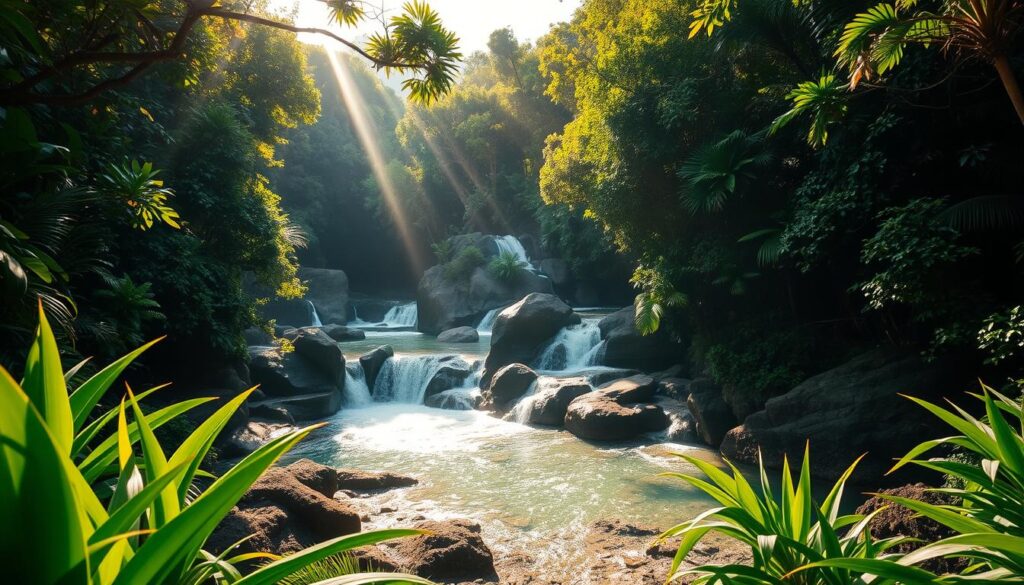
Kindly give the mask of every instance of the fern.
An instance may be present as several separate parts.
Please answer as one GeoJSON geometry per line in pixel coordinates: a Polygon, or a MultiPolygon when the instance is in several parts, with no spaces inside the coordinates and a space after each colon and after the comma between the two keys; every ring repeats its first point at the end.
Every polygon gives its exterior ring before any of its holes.
{"type": "Polygon", "coordinates": [[[951,227],[962,232],[1014,229],[1024,225],[1024,209],[1019,196],[1009,195],[988,195],[975,197],[954,204],[945,209],[940,215],[940,219],[944,221],[951,227]]]}

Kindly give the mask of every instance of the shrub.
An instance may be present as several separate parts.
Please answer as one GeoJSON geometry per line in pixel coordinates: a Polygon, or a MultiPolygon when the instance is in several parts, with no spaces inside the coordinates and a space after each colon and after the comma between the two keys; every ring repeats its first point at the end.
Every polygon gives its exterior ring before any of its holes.
{"type": "MultiPolygon", "coordinates": [[[[128,365],[156,342],[147,343],[99,371],[69,394],[56,342],[40,303],[38,332],[28,354],[24,379],[20,384],[0,367],[0,516],[5,520],[0,534],[5,576],[11,583],[48,583],[123,584],[146,583],[195,584],[210,582],[247,585],[276,583],[309,564],[357,547],[419,532],[399,529],[368,532],[335,538],[285,558],[264,554],[215,557],[202,550],[205,540],[261,473],[317,426],[306,427],[278,436],[249,455],[217,479],[199,471],[199,463],[238,407],[248,398],[251,390],[229,400],[196,428],[173,453],[166,453],[153,431],[209,399],[191,399],[143,414],[139,403],[159,387],[135,395],[130,388],[117,406],[103,412],[95,406],[128,365]],[[234,563],[257,558],[271,561],[243,578],[234,563]],[[204,474],[214,481],[204,490],[195,495],[194,479],[204,474]]],[[[391,581],[430,583],[417,577],[381,573],[367,576],[362,582],[391,581]]]]}
{"type": "Polygon", "coordinates": [[[459,252],[451,261],[444,265],[444,275],[447,280],[456,282],[467,281],[473,273],[475,269],[485,264],[485,259],[480,249],[474,246],[467,246],[459,251],[459,252]]]}
{"type": "Polygon", "coordinates": [[[508,252],[501,252],[498,256],[492,259],[488,266],[488,270],[492,276],[503,282],[510,283],[515,281],[520,275],[525,267],[523,262],[519,260],[515,254],[508,252]]]}
{"type": "Polygon", "coordinates": [[[431,248],[439,264],[444,264],[450,261],[454,252],[454,248],[450,239],[446,239],[431,244],[431,248]]]}

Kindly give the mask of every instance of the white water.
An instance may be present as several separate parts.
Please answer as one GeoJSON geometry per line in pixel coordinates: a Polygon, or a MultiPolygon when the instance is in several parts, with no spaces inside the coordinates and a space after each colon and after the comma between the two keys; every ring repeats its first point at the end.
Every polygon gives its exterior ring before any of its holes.
{"type": "Polygon", "coordinates": [[[478,333],[483,333],[488,334],[492,332],[493,326],[499,314],[502,312],[504,308],[496,308],[498,309],[493,309],[487,312],[476,327],[478,333]]]}
{"type": "Polygon", "coordinates": [[[498,248],[499,254],[509,253],[513,255],[528,267],[532,265],[523,245],[515,236],[509,235],[503,236],[495,236],[495,242],[498,248]]]}
{"type": "Polygon", "coordinates": [[[386,360],[377,376],[372,394],[375,401],[382,402],[391,402],[411,404],[423,404],[427,385],[443,364],[441,355],[411,355],[409,356],[395,356],[386,360]]]}
{"type": "Polygon", "coordinates": [[[504,420],[509,420],[521,424],[527,424],[535,401],[538,394],[538,391],[548,386],[554,379],[546,376],[542,376],[532,383],[526,392],[516,403],[506,416],[504,420]]]}
{"type": "Polygon", "coordinates": [[[591,366],[599,365],[603,344],[600,337],[600,332],[597,319],[584,319],[582,323],[563,328],[552,340],[535,361],[535,369],[546,371],[557,371],[576,370],[591,366]]]}
{"type": "Polygon", "coordinates": [[[415,327],[417,322],[418,314],[417,302],[409,303],[395,306],[389,309],[384,318],[383,323],[389,327],[415,327]]]}
{"type": "Polygon", "coordinates": [[[442,392],[437,395],[440,401],[437,406],[443,409],[458,410],[473,410],[476,403],[476,399],[480,394],[480,389],[475,387],[454,388],[442,392]]]}
{"type": "Polygon", "coordinates": [[[318,315],[315,307],[312,302],[307,300],[307,302],[310,308],[312,316],[312,327],[322,327],[322,323],[318,315]]]}
{"type": "Polygon", "coordinates": [[[371,405],[373,400],[365,378],[365,374],[359,361],[353,361],[346,364],[346,374],[343,392],[344,403],[348,407],[359,407],[371,405]]]}

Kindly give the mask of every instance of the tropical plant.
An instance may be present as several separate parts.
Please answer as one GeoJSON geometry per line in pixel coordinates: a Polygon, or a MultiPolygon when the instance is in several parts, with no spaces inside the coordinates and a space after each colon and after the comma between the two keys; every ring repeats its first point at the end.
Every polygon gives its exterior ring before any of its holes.
{"type": "MultiPolygon", "coordinates": [[[[705,474],[708,480],[681,473],[664,474],[687,482],[715,499],[720,505],[666,531],[659,538],[660,542],[677,536],[682,539],[671,567],[669,581],[692,575],[694,583],[796,584],[803,585],[867,583],[865,571],[835,566],[811,566],[816,562],[829,559],[875,559],[896,558],[898,554],[887,551],[907,540],[903,538],[873,539],[869,527],[870,521],[881,509],[867,515],[856,514],[842,515],[840,511],[845,485],[860,459],[856,460],[840,477],[820,505],[814,496],[810,471],[809,449],[805,449],[798,480],[794,483],[788,461],[784,459],[778,496],[773,492],[762,461],[760,465],[760,489],[756,492],[737,468],[730,463],[731,474],[705,461],[684,455],[679,455],[705,474]],[[738,564],[697,566],[691,569],[680,570],[683,561],[695,545],[710,532],[716,532],[739,541],[750,547],[753,559],[752,566],[738,564]]],[[[905,567],[904,577],[910,582],[917,577],[931,575],[917,568],[905,567]]],[[[872,581],[876,583],[891,583],[895,581],[872,581]]]]}
{"type": "Polygon", "coordinates": [[[772,161],[772,156],[764,151],[759,137],[749,135],[742,131],[734,131],[720,140],[711,143],[704,147],[682,164],[677,174],[684,184],[681,193],[683,206],[693,214],[719,211],[730,197],[743,187],[743,183],[754,179],[757,169],[762,169],[772,161]]]}
{"type": "Polygon", "coordinates": [[[146,230],[154,226],[154,220],[162,222],[176,229],[180,229],[178,222],[179,214],[168,205],[168,200],[173,194],[172,190],[163,186],[163,181],[156,178],[159,172],[150,162],[140,163],[136,160],[130,160],[119,165],[111,164],[106,171],[98,176],[98,186],[102,192],[123,202],[130,215],[130,223],[135,229],[146,230]]]}
{"type": "MultiPolygon", "coordinates": [[[[0,370],[0,514],[4,519],[0,540],[6,579],[21,583],[77,583],[100,584],[164,583],[197,584],[211,581],[246,585],[275,583],[312,562],[364,545],[418,533],[400,529],[369,532],[336,538],[283,558],[261,553],[218,557],[202,551],[205,540],[255,480],[288,450],[317,427],[313,426],[289,432],[266,443],[218,478],[199,469],[199,464],[228,420],[252,391],[245,392],[225,403],[191,433],[173,453],[166,453],[152,431],[209,399],[192,399],[144,414],[139,402],[160,387],[136,395],[129,389],[119,405],[102,412],[95,408],[124,369],[155,342],[150,342],[105,367],[69,393],[66,382],[81,366],[63,373],[56,341],[40,304],[38,331],[28,354],[23,381],[18,384],[4,368],[0,370]],[[256,559],[271,561],[244,577],[234,568],[233,563],[256,559]],[[194,479],[207,476],[212,482],[197,495],[194,479]]],[[[415,583],[429,583],[417,577],[389,574],[355,576],[348,582],[365,583],[398,579],[415,583]]]]}
{"type": "Polygon", "coordinates": [[[118,345],[132,347],[143,343],[143,327],[146,322],[166,320],[166,316],[160,310],[160,306],[151,290],[151,284],[147,282],[139,284],[134,283],[129,275],[125,275],[119,278],[106,273],[104,280],[107,287],[96,291],[93,295],[103,308],[103,313],[109,320],[109,324],[116,334],[118,345]]]}
{"type": "Polygon", "coordinates": [[[883,2],[857,15],[844,27],[835,56],[850,72],[850,88],[856,87],[861,80],[884,74],[899,64],[908,45],[940,46],[945,50],[954,50],[969,58],[979,58],[993,65],[1020,120],[1024,125],[1024,97],[1010,62],[1010,54],[1014,40],[1024,23],[1024,3],[1019,0],[944,0],[938,3],[937,12],[924,8],[918,0],[897,0],[893,3],[883,2]]]}
{"type": "Polygon", "coordinates": [[[797,117],[805,113],[811,114],[811,123],[806,141],[813,146],[825,146],[829,136],[829,126],[836,122],[846,113],[848,108],[847,101],[848,97],[844,84],[838,80],[834,74],[822,72],[817,81],[806,81],[797,85],[785,98],[793,103],[792,108],[775,119],[768,130],[773,134],[797,117]]]}
{"type": "Polygon", "coordinates": [[[651,268],[640,266],[634,272],[630,281],[635,288],[639,288],[643,291],[636,296],[634,302],[634,324],[637,330],[643,335],[649,335],[655,333],[660,327],[662,319],[667,308],[686,306],[688,300],[686,295],[673,287],[661,272],[651,268]]]}
{"type": "Polygon", "coordinates": [[[438,263],[443,264],[449,262],[452,258],[454,252],[454,248],[450,239],[445,239],[431,244],[431,249],[438,263]]]}
{"type": "Polygon", "coordinates": [[[467,281],[473,273],[475,269],[485,264],[486,260],[479,248],[475,246],[466,246],[459,251],[451,261],[444,265],[443,271],[444,275],[448,280],[458,282],[467,281]]]}
{"type": "Polygon", "coordinates": [[[497,279],[504,282],[511,282],[516,280],[525,268],[524,264],[515,253],[504,251],[491,260],[488,266],[488,271],[497,279]]]}
{"type": "Polygon", "coordinates": [[[986,354],[985,362],[996,366],[1006,361],[1024,359],[1024,307],[1017,305],[1007,310],[991,314],[985,320],[982,329],[978,331],[978,348],[986,354]]]}

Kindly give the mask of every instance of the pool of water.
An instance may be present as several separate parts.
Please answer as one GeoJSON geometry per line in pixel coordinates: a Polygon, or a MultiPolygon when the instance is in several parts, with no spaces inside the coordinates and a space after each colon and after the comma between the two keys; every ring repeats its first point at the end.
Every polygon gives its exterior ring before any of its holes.
{"type": "Polygon", "coordinates": [[[391,345],[399,355],[456,354],[462,355],[472,362],[477,359],[483,359],[489,350],[490,342],[490,335],[481,335],[479,341],[471,343],[441,343],[433,336],[413,331],[365,331],[366,336],[365,340],[345,342],[340,344],[346,359],[356,359],[360,356],[382,345],[391,345]]]}

